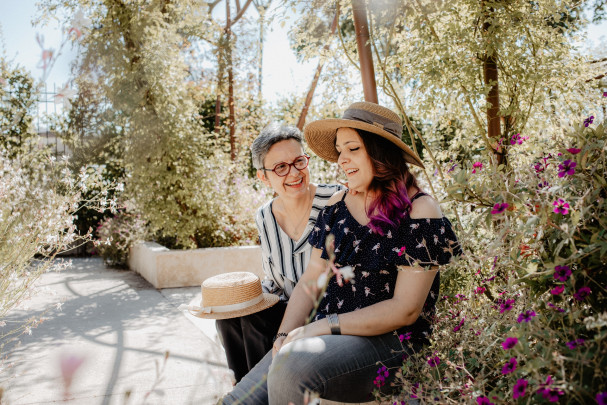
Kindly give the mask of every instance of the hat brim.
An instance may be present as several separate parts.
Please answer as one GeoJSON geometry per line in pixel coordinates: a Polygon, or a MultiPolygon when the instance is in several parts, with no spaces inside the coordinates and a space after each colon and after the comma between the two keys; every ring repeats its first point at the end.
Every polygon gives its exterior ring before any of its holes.
{"type": "Polygon", "coordinates": [[[337,162],[339,155],[335,147],[336,130],[340,128],[348,128],[359,129],[379,135],[397,146],[405,152],[405,160],[409,163],[424,168],[422,161],[403,141],[393,134],[382,129],[375,125],[360,121],[351,119],[325,119],[312,122],[306,125],[304,129],[304,134],[308,145],[313,152],[320,157],[331,162],[337,162]]]}
{"type": "MultiPolygon", "coordinates": [[[[266,309],[274,305],[279,301],[279,297],[275,294],[263,293],[263,300],[256,304],[240,310],[226,312],[210,313],[198,313],[194,311],[188,310],[191,315],[199,318],[210,319],[228,319],[240,317],[256,313],[266,309]]],[[[202,306],[202,295],[200,294],[190,302],[190,305],[197,306],[202,306]]]]}

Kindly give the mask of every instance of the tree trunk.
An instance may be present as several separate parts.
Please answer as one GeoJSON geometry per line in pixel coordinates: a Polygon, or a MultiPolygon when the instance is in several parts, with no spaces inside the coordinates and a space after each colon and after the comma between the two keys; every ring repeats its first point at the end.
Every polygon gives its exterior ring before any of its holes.
{"type": "MultiPolygon", "coordinates": [[[[489,139],[494,141],[495,148],[494,151],[497,157],[498,164],[504,163],[505,157],[503,150],[503,146],[500,141],[501,134],[499,110],[500,109],[499,100],[499,88],[497,58],[496,51],[486,53],[483,62],[484,84],[490,87],[486,100],[488,105],[487,112],[487,131],[489,139]]],[[[493,12],[493,8],[489,7],[485,14],[486,21],[483,24],[483,32],[486,38],[492,24],[487,20],[493,12]]]]}
{"type": "Polygon", "coordinates": [[[230,156],[233,162],[236,158],[235,129],[234,97],[233,92],[233,71],[232,60],[231,37],[231,31],[230,8],[229,0],[226,0],[226,66],[228,74],[228,98],[229,116],[228,120],[230,147],[230,156]]]}
{"type": "MultiPolygon", "coordinates": [[[[302,130],[305,123],[306,117],[319,79],[323,66],[323,62],[320,60],[305,100],[304,106],[301,112],[297,125],[298,129],[302,130]]],[[[337,27],[339,16],[339,6],[337,6],[336,13],[331,26],[331,37],[335,32],[337,27]]],[[[324,47],[325,51],[329,49],[329,44],[327,43],[324,47]]]]}
{"type": "Polygon", "coordinates": [[[359,56],[361,75],[365,101],[378,103],[377,91],[374,70],[371,48],[369,41],[370,37],[369,35],[368,24],[365,0],[352,0],[353,16],[356,35],[357,47],[359,56]]]}

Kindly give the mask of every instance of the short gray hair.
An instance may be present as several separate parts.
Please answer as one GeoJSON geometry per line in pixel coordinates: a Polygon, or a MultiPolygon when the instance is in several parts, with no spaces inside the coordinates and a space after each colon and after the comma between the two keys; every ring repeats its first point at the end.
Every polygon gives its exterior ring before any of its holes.
{"type": "Polygon", "coordinates": [[[282,125],[278,123],[271,123],[264,128],[253,142],[251,146],[251,150],[253,166],[257,169],[262,169],[264,166],[264,161],[267,154],[272,146],[277,143],[284,140],[293,139],[300,143],[303,148],[303,139],[301,131],[297,127],[290,125],[282,125]]]}

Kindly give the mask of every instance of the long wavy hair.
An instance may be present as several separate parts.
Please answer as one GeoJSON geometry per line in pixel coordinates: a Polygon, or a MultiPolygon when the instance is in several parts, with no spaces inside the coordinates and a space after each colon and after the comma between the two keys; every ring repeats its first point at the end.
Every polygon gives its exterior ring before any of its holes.
{"type": "Polygon", "coordinates": [[[411,202],[408,196],[408,190],[412,187],[419,188],[415,176],[411,173],[405,160],[405,152],[389,141],[375,134],[362,130],[356,130],[361,137],[374,169],[374,177],[369,187],[370,191],[376,193],[377,197],[371,201],[367,209],[367,214],[370,219],[369,226],[372,231],[383,235],[391,229],[397,228],[403,219],[408,216],[411,208],[411,202]]]}

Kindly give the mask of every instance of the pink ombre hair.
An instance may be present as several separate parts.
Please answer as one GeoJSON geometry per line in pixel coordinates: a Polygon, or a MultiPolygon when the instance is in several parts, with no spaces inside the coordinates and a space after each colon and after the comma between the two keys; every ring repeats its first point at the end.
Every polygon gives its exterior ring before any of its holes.
{"type": "Polygon", "coordinates": [[[379,196],[372,201],[367,209],[367,214],[370,219],[369,226],[372,231],[383,235],[390,229],[398,227],[403,219],[407,217],[411,208],[411,202],[408,196],[408,190],[413,187],[419,189],[415,176],[409,170],[405,158],[405,152],[389,141],[375,134],[356,129],[361,137],[374,168],[374,177],[369,187],[370,191],[376,192],[379,196]]]}

